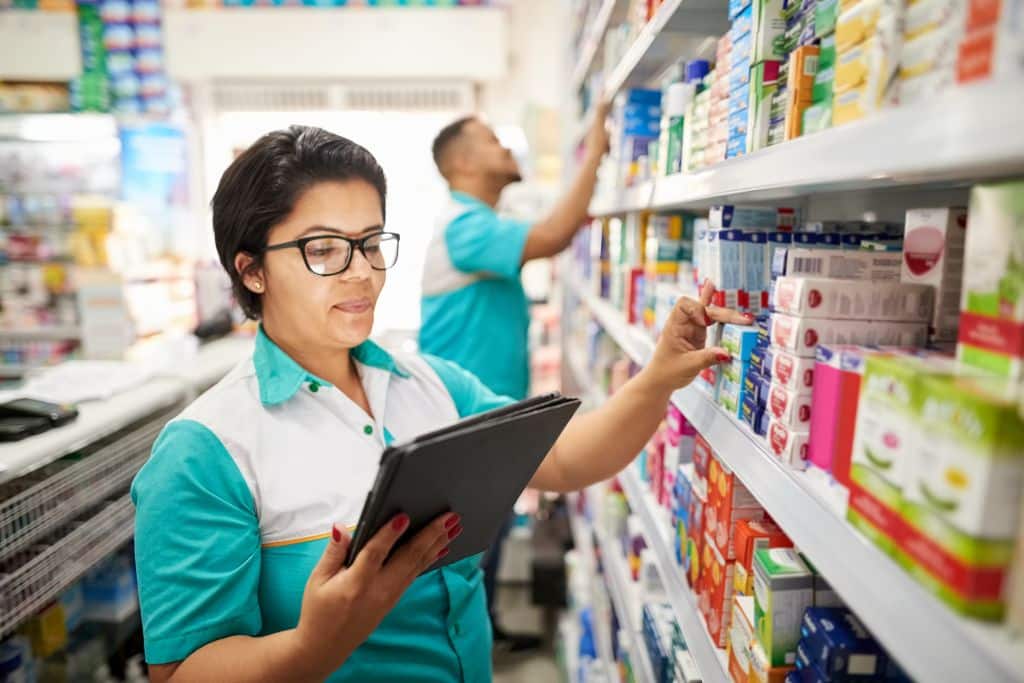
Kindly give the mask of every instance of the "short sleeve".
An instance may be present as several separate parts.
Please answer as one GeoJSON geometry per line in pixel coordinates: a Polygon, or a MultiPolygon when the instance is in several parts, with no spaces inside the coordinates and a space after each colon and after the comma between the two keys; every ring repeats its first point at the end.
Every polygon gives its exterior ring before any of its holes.
{"type": "Polygon", "coordinates": [[[447,227],[445,233],[446,246],[453,264],[458,270],[469,273],[487,273],[506,279],[517,278],[521,269],[523,253],[530,228],[529,223],[500,217],[492,211],[482,208],[468,211],[452,221],[447,227]]]}
{"type": "Polygon", "coordinates": [[[515,402],[512,398],[494,393],[481,382],[476,376],[451,362],[431,355],[424,355],[423,357],[444,383],[456,405],[460,417],[465,417],[508,405],[515,402]]]}
{"type": "Polygon", "coordinates": [[[258,601],[261,550],[259,528],[251,491],[224,445],[208,428],[192,420],[178,420],[167,425],[155,444],[150,459],[134,479],[131,495],[136,508],[136,560],[146,659],[151,665],[181,661],[206,644],[233,635],[257,636],[263,626],[258,601]]]}

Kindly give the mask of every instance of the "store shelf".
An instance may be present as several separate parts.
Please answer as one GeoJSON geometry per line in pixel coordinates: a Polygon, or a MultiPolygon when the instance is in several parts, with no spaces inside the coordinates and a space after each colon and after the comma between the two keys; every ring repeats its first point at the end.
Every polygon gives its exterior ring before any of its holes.
{"type": "Polygon", "coordinates": [[[508,69],[508,23],[505,9],[495,7],[457,8],[301,8],[277,7],[267,8],[165,9],[163,15],[168,76],[174,80],[190,82],[218,79],[299,79],[304,83],[321,79],[356,79],[366,81],[396,79],[460,80],[486,82],[504,79],[508,69]]]}
{"type": "MultiPolygon", "coordinates": [[[[1009,637],[1005,630],[961,618],[927,592],[890,559],[845,523],[838,496],[810,473],[792,471],[771,455],[764,443],[736,419],[726,414],[698,388],[692,385],[675,393],[672,400],[739,478],[884,645],[916,680],[961,680],[1020,681],[1024,670],[1024,644],[1009,637]]],[[[578,293],[608,332],[637,363],[647,362],[654,342],[638,338],[642,332],[626,324],[622,315],[605,302],[576,288],[578,293]]],[[[634,508],[635,499],[648,500],[632,470],[619,477],[634,508]]],[[[653,514],[645,514],[645,524],[657,525],[653,514]]]]}
{"type": "Polygon", "coordinates": [[[581,48],[579,58],[573,69],[570,82],[572,90],[576,91],[581,87],[589,72],[609,24],[613,11],[618,0],[604,0],[590,26],[586,28],[586,37],[581,48]]]}
{"type": "Polygon", "coordinates": [[[0,483],[22,476],[51,463],[64,456],[77,451],[157,412],[171,407],[181,402],[185,398],[186,387],[180,379],[153,379],[142,385],[104,401],[86,402],[80,405],[78,418],[69,424],[15,443],[0,445],[0,483]]]}
{"type": "Polygon", "coordinates": [[[77,326],[49,326],[24,329],[0,329],[0,340],[35,341],[52,341],[79,340],[81,336],[81,328],[77,326]]]}
{"type": "Polygon", "coordinates": [[[654,683],[653,668],[649,658],[648,652],[641,635],[642,624],[629,623],[637,612],[631,604],[629,571],[625,564],[621,549],[599,530],[597,536],[605,571],[606,580],[611,598],[620,619],[620,624],[628,639],[627,645],[629,650],[637,683],[654,683]]]}
{"type": "Polygon", "coordinates": [[[570,286],[581,300],[590,310],[594,317],[629,357],[639,364],[646,364],[653,352],[655,345],[647,331],[627,323],[624,315],[615,309],[610,303],[591,293],[572,276],[568,276],[568,281],[570,286]]]}
{"type": "Polygon", "coordinates": [[[691,655],[694,659],[705,683],[729,683],[725,653],[712,642],[699,612],[694,595],[684,580],[681,567],[675,562],[673,550],[666,536],[667,529],[658,515],[655,501],[642,485],[632,465],[621,473],[618,478],[624,490],[631,509],[640,516],[648,545],[652,548],[660,575],[691,655]]]}
{"type": "Polygon", "coordinates": [[[1009,82],[991,82],[956,88],[919,104],[892,108],[864,120],[800,138],[693,173],[660,178],[593,201],[590,213],[598,216],[648,209],[694,208],[725,201],[778,201],[808,194],[914,186],[936,187],[969,184],[980,180],[1024,172],[1024,131],[1016,124],[1024,107],[1024,82],[1017,78],[1009,82]]]}
{"type": "Polygon", "coordinates": [[[601,391],[594,384],[590,378],[589,374],[583,364],[579,354],[568,354],[567,360],[573,380],[579,389],[580,397],[593,408],[598,406],[603,403],[605,398],[601,391]]]}
{"type": "MultiPolygon", "coordinates": [[[[579,551],[584,566],[589,576],[589,584],[592,588],[601,585],[600,578],[597,574],[592,532],[588,522],[575,513],[570,513],[570,525],[575,548],[579,551]]],[[[595,631],[597,655],[608,670],[610,676],[617,669],[614,654],[611,650],[611,635],[609,630],[603,627],[599,628],[595,622],[595,631]]],[[[570,506],[575,507],[574,497],[570,493],[570,506]]],[[[594,603],[592,595],[590,599],[594,603]]]]}
{"type": "MultiPolygon", "coordinates": [[[[117,121],[112,115],[92,113],[42,113],[38,114],[0,114],[0,140],[7,141],[53,143],[88,143],[117,144],[117,121]]],[[[62,191],[55,191],[53,187],[36,189],[19,187],[11,190],[19,192],[57,195],[69,193],[62,191]]],[[[1,18],[6,12],[0,12],[1,18]]]]}
{"type": "Polygon", "coordinates": [[[81,53],[79,46],[77,16],[73,11],[59,12],[6,9],[0,12],[0,80],[66,82],[80,75],[82,70],[81,53]]]}

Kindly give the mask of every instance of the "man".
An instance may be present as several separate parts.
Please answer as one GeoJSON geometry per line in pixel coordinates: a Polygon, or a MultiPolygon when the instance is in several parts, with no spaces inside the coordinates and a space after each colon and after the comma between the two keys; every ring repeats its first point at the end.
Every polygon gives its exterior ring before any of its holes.
{"type": "MultiPolygon", "coordinates": [[[[433,143],[433,157],[451,192],[450,201],[439,217],[427,252],[423,283],[422,322],[419,341],[422,351],[453,361],[476,375],[494,392],[523,400],[529,391],[528,304],[520,279],[521,266],[530,260],[555,256],[569,246],[575,233],[583,226],[595,187],[597,168],[609,145],[605,122],[610,105],[602,102],[587,137],[582,165],[571,187],[549,215],[534,224],[500,217],[494,210],[505,187],[522,180],[517,161],[488,125],[476,117],[461,118],[443,129],[433,143]]],[[[538,646],[537,638],[505,634],[494,617],[494,592],[502,542],[508,531],[508,524],[483,561],[487,596],[496,642],[515,650],[538,646]]]]}

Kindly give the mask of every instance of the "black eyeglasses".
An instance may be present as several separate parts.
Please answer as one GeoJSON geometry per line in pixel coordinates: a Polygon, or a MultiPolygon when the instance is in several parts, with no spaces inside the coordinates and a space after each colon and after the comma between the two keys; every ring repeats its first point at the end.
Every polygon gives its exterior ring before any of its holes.
{"type": "Polygon", "coordinates": [[[307,269],[314,274],[325,277],[342,273],[350,266],[355,248],[358,248],[373,270],[384,271],[394,266],[398,258],[400,236],[396,233],[386,232],[378,232],[359,239],[353,239],[338,235],[317,235],[265,247],[264,252],[289,248],[297,248],[301,252],[307,269]]]}

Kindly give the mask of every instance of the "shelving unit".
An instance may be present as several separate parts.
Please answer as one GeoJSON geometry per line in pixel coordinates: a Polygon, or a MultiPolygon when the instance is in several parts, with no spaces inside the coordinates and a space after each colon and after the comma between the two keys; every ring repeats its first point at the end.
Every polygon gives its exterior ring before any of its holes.
{"type": "Polygon", "coordinates": [[[82,67],[78,36],[78,23],[75,11],[59,12],[6,9],[0,13],[0,80],[65,82],[81,74],[82,67]]]}
{"type": "MultiPolygon", "coordinates": [[[[709,399],[701,390],[692,385],[674,393],[672,400],[721,457],[869,628],[917,681],[966,680],[1019,681],[1024,670],[1024,646],[1001,629],[965,619],[952,612],[846,523],[834,492],[809,472],[792,471],[772,455],[760,439],[709,399]]],[[[569,283],[604,328],[632,359],[645,364],[655,345],[643,332],[627,324],[623,315],[570,279],[569,283]]],[[[673,562],[652,507],[655,503],[643,489],[634,471],[628,470],[620,477],[632,508],[640,510],[660,564],[673,562]],[[658,552],[658,538],[664,547],[658,552]]],[[[675,570],[666,581],[681,623],[692,606],[685,601],[688,591],[675,570]]],[[[698,659],[704,677],[711,675],[698,659]]]]}
{"type": "Polygon", "coordinates": [[[30,329],[0,329],[0,341],[9,340],[55,341],[76,340],[81,339],[81,328],[74,326],[49,326],[30,329]]]}
{"type": "MultiPolygon", "coordinates": [[[[593,534],[589,524],[584,519],[572,514],[570,521],[574,544],[579,551],[593,586],[599,580],[596,572],[593,539],[593,534]]],[[[611,650],[611,639],[603,637],[603,628],[601,633],[595,631],[597,654],[608,671],[613,672],[617,670],[614,654],[611,650]]]]}
{"type": "Polygon", "coordinates": [[[580,52],[580,56],[573,69],[570,79],[570,85],[573,91],[579,90],[590,70],[603,39],[618,0],[604,0],[590,26],[585,29],[586,33],[580,52]]]}

